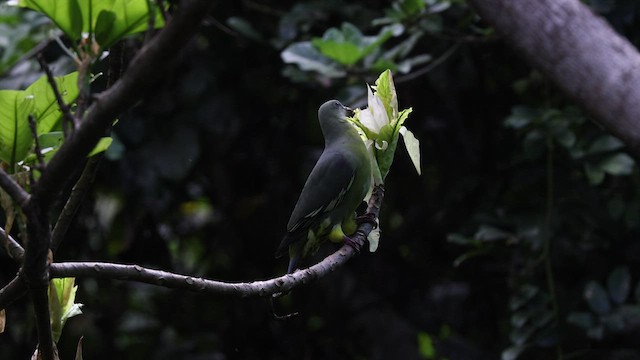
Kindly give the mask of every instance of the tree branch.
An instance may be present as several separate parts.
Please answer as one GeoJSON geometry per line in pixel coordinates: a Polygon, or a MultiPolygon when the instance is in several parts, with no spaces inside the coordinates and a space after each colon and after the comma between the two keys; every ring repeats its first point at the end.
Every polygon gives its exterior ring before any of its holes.
{"type": "MultiPolygon", "coordinates": [[[[70,277],[86,277],[116,279],[140,282],[170,288],[181,289],[211,294],[218,294],[243,297],[266,296],[288,291],[300,285],[305,284],[325,276],[344,264],[358,253],[351,246],[343,245],[340,249],[320,262],[306,269],[282,276],[274,279],[244,283],[231,283],[172,273],[164,271],[145,268],[137,265],[129,265],[95,262],[75,262],[55,263],[51,265],[50,270],[51,276],[55,278],[70,277]]],[[[366,211],[377,219],[384,194],[384,187],[380,186],[375,188],[366,211]]],[[[354,241],[363,244],[374,227],[371,223],[363,223],[358,228],[356,234],[352,237],[354,241]]]]}
{"type": "Polygon", "coordinates": [[[160,81],[180,52],[179,50],[187,44],[190,38],[197,29],[202,18],[206,15],[214,2],[207,0],[185,0],[180,2],[180,6],[176,14],[168,24],[145,46],[141,50],[133,60],[123,77],[109,89],[97,95],[96,100],[87,111],[87,115],[73,135],[63,144],[51,160],[39,181],[38,194],[44,208],[48,208],[53,199],[63,186],[67,176],[77,164],[85,158],[117,116],[140,100],[147,91],[160,81]]]}
{"type": "Polygon", "coordinates": [[[66,138],[70,135],[69,127],[75,130],[76,120],[71,113],[69,106],[65,103],[63,98],[59,91],[53,75],[42,54],[41,53],[37,55],[37,60],[40,64],[41,68],[45,73],[49,84],[54,94],[57,103],[59,108],[63,115],[62,120],[62,127],[65,138],[66,138]]]}
{"type": "Polygon", "coordinates": [[[640,159],[640,100],[640,54],[629,41],[618,34],[601,18],[578,0],[470,0],[478,13],[490,24],[512,45],[516,48],[531,65],[540,70],[560,87],[566,94],[591,113],[605,129],[621,139],[636,157],[640,159]]]}
{"type": "Polygon", "coordinates": [[[13,302],[17,300],[23,296],[27,294],[27,288],[23,279],[17,276],[0,290],[0,309],[5,309],[13,302]]]}
{"type": "Polygon", "coordinates": [[[5,229],[0,228],[0,240],[3,244],[3,246],[11,258],[15,260],[18,263],[22,263],[24,255],[24,251],[23,247],[4,230],[5,229]]]}
{"type": "Polygon", "coordinates": [[[61,212],[52,231],[51,244],[52,252],[56,250],[62,241],[74,217],[86,194],[89,190],[93,182],[100,159],[100,155],[95,155],[88,160],[82,173],[73,188],[70,195],[61,212]]]}
{"type": "Polygon", "coordinates": [[[17,204],[23,209],[26,207],[30,200],[30,195],[7,173],[0,166],[0,187],[6,191],[17,204]]]}

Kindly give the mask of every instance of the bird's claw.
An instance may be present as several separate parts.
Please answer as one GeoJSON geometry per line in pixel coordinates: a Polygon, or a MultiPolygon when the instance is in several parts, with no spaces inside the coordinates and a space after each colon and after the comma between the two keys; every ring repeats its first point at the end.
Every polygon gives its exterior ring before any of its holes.
{"type": "Polygon", "coordinates": [[[357,217],[356,218],[356,224],[359,226],[365,223],[371,223],[374,229],[378,227],[377,219],[375,215],[371,213],[366,213],[357,217]]]}
{"type": "Polygon", "coordinates": [[[353,238],[346,236],[344,236],[344,243],[350,247],[357,253],[359,253],[361,249],[364,245],[364,241],[361,240],[361,237],[353,237],[353,238]]]}

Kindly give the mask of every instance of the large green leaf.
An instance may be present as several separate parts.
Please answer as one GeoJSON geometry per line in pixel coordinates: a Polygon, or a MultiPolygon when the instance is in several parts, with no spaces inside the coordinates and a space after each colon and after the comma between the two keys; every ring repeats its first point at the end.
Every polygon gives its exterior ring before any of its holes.
{"type": "MultiPolygon", "coordinates": [[[[146,31],[149,25],[149,1],[143,0],[19,0],[19,5],[41,12],[50,18],[68,37],[77,42],[82,39],[82,34],[94,34],[96,40],[101,48],[108,47],[123,37],[128,35],[146,31]]],[[[165,25],[160,11],[155,11],[154,28],[159,28],[165,25]]]]}
{"type": "Polygon", "coordinates": [[[28,115],[32,112],[34,105],[33,97],[26,95],[24,91],[8,90],[4,90],[0,92],[0,160],[7,163],[12,167],[17,162],[26,156],[33,140],[30,130],[28,120],[28,115]]]}
{"type": "Polygon", "coordinates": [[[378,35],[374,36],[364,36],[357,27],[349,23],[343,23],[341,29],[331,28],[325,32],[322,38],[314,38],[311,43],[325,56],[343,65],[351,66],[378,48],[391,37],[395,35],[399,35],[403,30],[402,26],[388,26],[382,29],[378,35]]]}
{"type": "MultiPolygon", "coordinates": [[[[35,103],[34,113],[37,123],[37,130],[38,134],[49,133],[58,122],[63,115],[58,105],[53,91],[47,79],[44,75],[28,87],[25,92],[33,96],[35,103]]],[[[55,78],[56,85],[61,96],[66,104],[72,103],[77,97],[79,92],[77,84],[78,80],[78,73],[74,72],[63,76],[55,78]]]]}
{"type": "MultiPolygon", "coordinates": [[[[49,132],[55,125],[61,117],[61,112],[57,104],[54,93],[48,82],[47,78],[43,76],[23,91],[13,90],[6,90],[0,91],[0,161],[7,163],[12,168],[18,162],[26,158],[31,148],[33,141],[33,136],[29,124],[29,115],[33,116],[37,126],[38,134],[49,132]]],[[[73,73],[54,79],[64,101],[68,103],[72,102],[78,95],[77,82],[77,73],[73,73]]]]}

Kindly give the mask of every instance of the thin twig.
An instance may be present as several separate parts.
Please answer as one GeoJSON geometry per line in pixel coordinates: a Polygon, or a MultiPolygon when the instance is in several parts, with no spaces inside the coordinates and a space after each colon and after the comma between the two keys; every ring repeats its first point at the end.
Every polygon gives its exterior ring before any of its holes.
{"type": "Polygon", "coordinates": [[[456,43],[441,55],[433,61],[421,69],[415,71],[406,75],[397,78],[396,83],[401,83],[412,80],[425,74],[433,70],[440,65],[445,61],[452,55],[453,55],[460,45],[460,43],[456,43]]]}
{"type": "Polygon", "coordinates": [[[63,130],[65,138],[68,138],[69,134],[68,129],[69,127],[74,128],[76,123],[75,119],[71,113],[69,106],[65,103],[63,98],[58,88],[53,75],[42,54],[38,54],[37,59],[42,69],[45,73],[47,77],[49,83],[54,93],[56,100],[61,111],[63,116],[62,125],[63,130]]]}
{"type": "Polygon", "coordinates": [[[34,116],[29,114],[28,119],[30,128],[34,142],[35,153],[38,163],[37,167],[39,171],[43,171],[45,164],[43,155],[41,149],[37,131],[37,125],[34,116]]]}
{"type": "Polygon", "coordinates": [[[12,280],[0,290],[0,309],[5,309],[12,303],[27,294],[27,288],[23,278],[17,276],[12,280]]]}
{"type": "Polygon", "coordinates": [[[24,255],[24,248],[9,234],[2,228],[0,228],[0,239],[3,243],[3,246],[7,252],[9,256],[13,259],[18,263],[22,263],[24,255]]]}
{"type": "MultiPolygon", "coordinates": [[[[287,292],[293,288],[325,276],[344,264],[358,253],[350,245],[344,245],[337,251],[320,262],[306,269],[268,280],[243,283],[232,283],[207,279],[146,268],[136,265],[130,265],[96,262],[71,262],[55,263],[51,265],[50,270],[51,277],[55,278],[68,277],[87,277],[125,280],[139,282],[171,288],[181,289],[211,294],[218,294],[243,297],[270,296],[279,293],[287,292]]],[[[384,194],[384,190],[381,186],[375,188],[368,207],[367,211],[377,219],[384,194]]],[[[357,242],[363,244],[374,225],[368,221],[359,225],[357,232],[351,239],[357,242]]]]}
{"type": "Polygon", "coordinates": [[[74,186],[68,199],[64,206],[52,231],[51,244],[52,251],[56,251],[56,250],[64,238],[71,223],[74,218],[76,213],[86,194],[92,185],[101,157],[99,154],[89,159],[80,177],[74,186]]]}
{"type": "Polygon", "coordinates": [[[0,166],[0,187],[6,191],[17,204],[23,209],[26,207],[30,199],[30,195],[7,173],[0,166]]]}
{"type": "Polygon", "coordinates": [[[43,41],[42,41],[25,53],[4,72],[7,73],[13,68],[19,64],[35,56],[45,50],[47,46],[51,43],[52,39],[47,39],[43,41]]]}
{"type": "Polygon", "coordinates": [[[163,0],[155,0],[157,5],[158,9],[160,9],[162,17],[165,23],[169,20],[169,16],[165,8],[163,0]]]}

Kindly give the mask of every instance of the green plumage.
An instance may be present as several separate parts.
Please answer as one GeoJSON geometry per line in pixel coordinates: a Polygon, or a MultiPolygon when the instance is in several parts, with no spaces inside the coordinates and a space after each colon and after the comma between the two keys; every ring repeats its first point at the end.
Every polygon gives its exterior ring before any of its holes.
{"type": "Polygon", "coordinates": [[[366,147],[353,125],[346,119],[351,110],[334,99],[325,103],[319,108],[318,116],[325,141],[324,151],[308,177],[287,225],[287,231],[275,255],[282,256],[288,249],[290,257],[289,272],[293,272],[299,259],[316,251],[325,240],[341,241],[355,230],[353,224],[355,211],[368,192],[371,181],[371,163],[366,147]]]}

